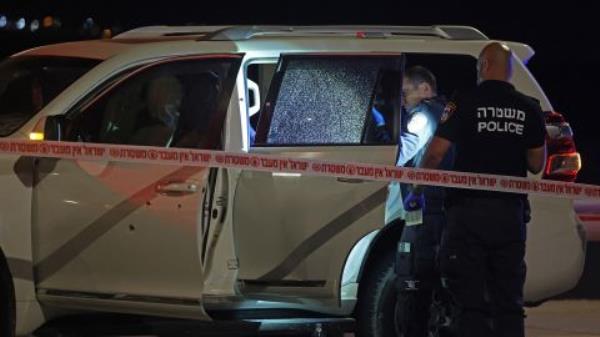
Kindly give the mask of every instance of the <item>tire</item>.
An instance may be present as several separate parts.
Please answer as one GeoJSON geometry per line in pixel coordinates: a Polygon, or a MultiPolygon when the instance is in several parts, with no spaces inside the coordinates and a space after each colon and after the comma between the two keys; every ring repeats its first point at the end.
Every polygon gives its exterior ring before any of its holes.
{"type": "Polygon", "coordinates": [[[381,254],[361,282],[356,311],[355,310],[356,326],[356,337],[396,337],[395,318],[395,311],[397,295],[397,291],[394,282],[395,278],[394,267],[395,252],[391,250],[381,254]]]}
{"type": "Polygon", "coordinates": [[[397,336],[432,336],[430,324],[432,318],[428,316],[421,316],[427,312],[431,315],[432,313],[431,306],[427,300],[422,296],[428,296],[430,295],[412,291],[402,293],[397,298],[395,310],[396,324],[395,324],[397,336]]]}
{"type": "Polygon", "coordinates": [[[15,337],[16,317],[15,299],[13,282],[5,258],[0,250],[0,337],[15,337]]]}

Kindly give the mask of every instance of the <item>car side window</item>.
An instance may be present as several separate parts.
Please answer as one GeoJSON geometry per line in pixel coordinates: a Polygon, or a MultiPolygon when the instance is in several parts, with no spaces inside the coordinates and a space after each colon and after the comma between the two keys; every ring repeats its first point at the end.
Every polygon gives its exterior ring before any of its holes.
{"type": "Polygon", "coordinates": [[[75,81],[99,63],[100,61],[68,57],[42,56],[15,56],[0,62],[0,137],[8,136],[18,129],[75,81]]]}
{"type": "Polygon", "coordinates": [[[435,76],[437,84],[437,95],[448,99],[452,98],[454,93],[470,89],[476,85],[477,79],[477,59],[470,55],[434,53],[436,54],[418,53],[405,53],[406,57],[406,69],[410,68],[414,66],[421,66],[426,68],[435,76]]]}
{"type": "MultiPolygon", "coordinates": [[[[396,75],[396,82],[400,84],[402,60],[401,56],[341,56],[289,55],[282,58],[261,114],[257,134],[256,145],[261,146],[344,145],[356,145],[385,143],[385,141],[378,142],[374,140],[372,108],[376,103],[380,105],[387,102],[375,102],[384,99],[390,100],[388,106],[394,105],[391,101],[400,101],[400,87],[395,85],[396,95],[383,95],[378,93],[390,91],[381,89],[382,79],[391,77],[384,74],[392,72],[396,75]]],[[[389,126],[393,125],[394,116],[400,111],[392,109],[385,112],[389,126]]],[[[394,136],[388,138],[393,142],[394,136]]]]}
{"type": "Polygon", "coordinates": [[[276,61],[264,61],[253,63],[248,65],[246,71],[246,80],[248,91],[248,132],[250,143],[249,141],[250,146],[254,146],[257,125],[260,118],[260,109],[262,104],[265,100],[275,73],[277,66],[276,61]]]}
{"type": "Polygon", "coordinates": [[[66,136],[68,140],[99,143],[170,147],[179,147],[213,149],[220,147],[220,137],[225,113],[238,67],[239,60],[235,58],[229,59],[209,59],[178,61],[141,68],[110,86],[72,117],[71,127],[66,136]]]}

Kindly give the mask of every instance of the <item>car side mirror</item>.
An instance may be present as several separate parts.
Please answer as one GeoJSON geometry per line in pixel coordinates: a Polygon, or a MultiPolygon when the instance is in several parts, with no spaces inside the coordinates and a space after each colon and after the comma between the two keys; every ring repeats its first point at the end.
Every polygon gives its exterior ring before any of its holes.
{"type": "Polygon", "coordinates": [[[65,116],[61,115],[57,115],[55,116],[45,116],[41,118],[34,129],[29,135],[29,140],[43,140],[60,141],[65,138],[65,125],[66,123],[65,116]]]}

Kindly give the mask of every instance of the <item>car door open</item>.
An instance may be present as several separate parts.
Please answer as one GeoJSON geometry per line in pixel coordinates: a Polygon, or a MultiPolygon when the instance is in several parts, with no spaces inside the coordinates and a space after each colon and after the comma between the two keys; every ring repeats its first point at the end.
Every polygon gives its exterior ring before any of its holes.
{"type": "MultiPolygon", "coordinates": [[[[289,173],[242,171],[236,190],[234,209],[234,225],[240,270],[239,277],[244,285],[242,290],[247,297],[255,294],[285,301],[286,294],[298,294],[299,288],[305,300],[330,301],[335,304],[339,299],[339,288],[344,263],[353,245],[366,234],[384,225],[384,206],[387,193],[387,183],[331,177],[320,177],[289,173]]],[[[373,163],[393,165],[396,161],[403,59],[401,55],[343,55],[284,55],[281,59],[260,116],[255,145],[250,152],[300,158],[373,163]],[[373,110],[377,110],[386,122],[382,125],[374,119],[373,110]]]]}

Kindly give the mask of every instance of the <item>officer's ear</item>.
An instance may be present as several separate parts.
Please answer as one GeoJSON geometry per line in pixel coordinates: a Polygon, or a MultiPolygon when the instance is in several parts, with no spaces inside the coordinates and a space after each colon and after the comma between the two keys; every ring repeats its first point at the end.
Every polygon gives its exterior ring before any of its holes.
{"type": "Polygon", "coordinates": [[[429,83],[425,82],[420,82],[417,87],[419,92],[421,93],[421,96],[429,97],[430,96],[433,94],[433,89],[429,83]]]}
{"type": "Polygon", "coordinates": [[[480,73],[487,72],[488,70],[489,65],[489,61],[484,57],[482,57],[479,61],[479,71],[480,73]]]}

